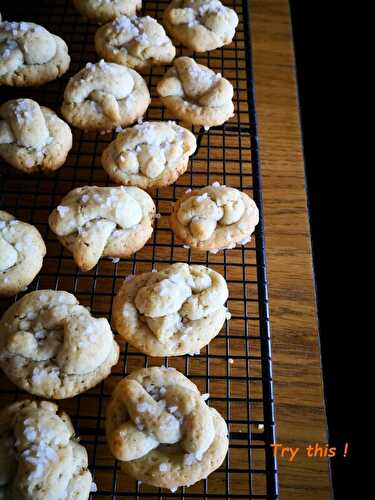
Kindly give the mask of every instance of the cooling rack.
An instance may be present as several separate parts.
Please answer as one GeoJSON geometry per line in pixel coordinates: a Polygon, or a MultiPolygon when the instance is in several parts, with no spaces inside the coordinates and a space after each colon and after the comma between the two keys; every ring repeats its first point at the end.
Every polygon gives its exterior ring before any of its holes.
{"type": "MultiPolygon", "coordinates": [[[[131,258],[118,262],[102,259],[94,270],[84,274],[77,269],[70,254],[65,251],[48,228],[47,216],[69,190],[80,185],[111,185],[100,163],[101,151],[114,138],[113,134],[86,133],[74,129],[74,145],[65,166],[52,175],[26,176],[0,162],[0,207],[39,228],[46,242],[48,251],[41,272],[27,290],[50,288],[70,291],[97,316],[110,317],[114,296],[126,275],[147,271],[179,261],[209,266],[223,274],[228,283],[229,293],[228,307],[232,315],[219,335],[199,355],[167,358],[149,358],[119,340],[121,351],[120,361],[107,380],[88,392],[58,403],[72,418],[76,431],[89,453],[89,465],[98,488],[91,498],[119,499],[123,498],[278,499],[277,466],[270,446],[275,440],[274,408],[262,202],[249,28],[250,1],[231,1],[224,2],[235,9],[241,21],[232,45],[208,53],[194,54],[186,49],[178,48],[178,55],[192,55],[199,62],[223,74],[234,86],[235,117],[224,125],[207,131],[195,129],[199,146],[186,173],[173,185],[152,193],[159,214],[153,235],[144,248],[131,258]],[[227,457],[222,466],[206,479],[189,488],[179,488],[175,494],[142,484],[121,473],[106,444],[103,428],[106,403],[116,382],[137,367],[164,365],[175,367],[196,383],[202,392],[210,394],[209,404],[217,408],[227,421],[230,433],[230,445],[227,457]],[[260,209],[260,222],[250,244],[215,254],[198,252],[185,248],[176,241],[168,226],[168,216],[172,204],[186,189],[204,186],[216,181],[238,188],[252,196],[260,209]]],[[[67,80],[87,63],[97,61],[93,40],[96,25],[86,22],[67,0],[41,0],[37,2],[2,2],[3,19],[36,22],[62,37],[67,42],[72,61],[67,75],[38,89],[0,88],[1,102],[17,97],[30,97],[58,112],[67,80]]],[[[161,105],[156,96],[155,87],[165,68],[153,69],[145,75],[153,100],[144,119],[165,120],[173,118],[161,105]]],[[[26,396],[0,374],[0,406],[26,396]]],[[[169,1],[147,1],[143,2],[143,13],[160,19],[169,1]]],[[[18,297],[0,300],[1,313],[18,297]]]]}

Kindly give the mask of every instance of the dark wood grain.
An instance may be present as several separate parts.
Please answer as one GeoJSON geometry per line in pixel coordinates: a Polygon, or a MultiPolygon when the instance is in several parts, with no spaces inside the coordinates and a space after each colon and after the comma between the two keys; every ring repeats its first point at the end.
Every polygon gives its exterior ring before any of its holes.
{"type": "MultiPolygon", "coordinates": [[[[251,5],[253,54],[263,187],[270,300],[277,429],[278,442],[295,447],[304,447],[311,443],[319,442],[325,444],[327,438],[322,383],[319,345],[305,186],[304,168],[298,110],[289,9],[287,0],[253,0],[251,5]]],[[[279,460],[279,473],[281,498],[289,500],[301,499],[322,500],[330,497],[329,473],[327,459],[308,458],[301,451],[292,464],[285,459],[279,460]]]]}

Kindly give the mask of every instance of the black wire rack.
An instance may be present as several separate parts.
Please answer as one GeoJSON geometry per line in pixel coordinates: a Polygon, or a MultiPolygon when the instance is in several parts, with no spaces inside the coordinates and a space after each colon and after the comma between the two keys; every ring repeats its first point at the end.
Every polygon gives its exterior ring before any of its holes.
{"type": "MultiPolygon", "coordinates": [[[[48,228],[48,215],[66,193],[74,187],[85,185],[110,185],[109,181],[100,163],[101,152],[115,134],[88,133],[75,129],[73,148],[64,167],[51,175],[27,176],[0,162],[0,208],[39,228],[47,244],[47,253],[42,270],[27,290],[58,289],[73,292],[81,303],[90,307],[93,314],[110,318],[114,296],[126,275],[147,271],[179,261],[206,265],[222,273],[228,282],[229,292],[228,307],[232,315],[220,334],[198,355],[167,358],[149,358],[118,339],[121,347],[120,361],[108,379],[93,389],[72,399],[60,401],[59,405],[71,416],[77,433],[89,454],[89,465],[98,489],[91,498],[117,499],[121,498],[278,499],[277,465],[270,445],[275,442],[274,406],[262,202],[251,56],[249,1],[229,0],[226,4],[236,10],[240,20],[235,39],[231,45],[208,53],[194,54],[186,49],[178,48],[178,55],[189,55],[228,78],[234,86],[235,117],[223,126],[204,130],[195,130],[199,146],[190,163],[190,169],[172,186],[155,191],[152,195],[161,218],[157,219],[153,235],[145,247],[131,258],[115,263],[103,258],[92,272],[83,273],[78,270],[70,254],[65,251],[48,228]],[[227,421],[230,433],[229,452],[222,466],[206,479],[189,488],[181,488],[174,493],[145,485],[121,473],[119,465],[112,457],[107,446],[103,429],[105,406],[115,383],[138,367],[163,365],[175,367],[196,383],[202,392],[211,394],[208,403],[217,408],[227,421]],[[167,223],[171,205],[186,189],[204,186],[216,181],[235,187],[251,195],[260,209],[260,222],[250,244],[215,254],[197,252],[177,243],[167,223]]],[[[93,41],[96,26],[85,21],[67,0],[41,0],[37,2],[2,2],[2,18],[13,21],[34,21],[66,40],[72,60],[69,72],[61,79],[36,89],[0,88],[1,102],[17,97],[30,97],[58,112],[67,80],[87,63],[98,60],[93,41]]],[[[156,96],[155,87],[166,68],[153,68],[145,77],[153,99],[144,119],[161,120],[174,118],[161,105],[156,96]]],[[[0,406],[5,405],[26,395],[0,375],[0,406]]],[[[143,13],[160,19],[169,1],[147,1],[143,1],[143,13]]],[[[0,300],[0,307],[3,312],[18,297],[0,300]]]]}

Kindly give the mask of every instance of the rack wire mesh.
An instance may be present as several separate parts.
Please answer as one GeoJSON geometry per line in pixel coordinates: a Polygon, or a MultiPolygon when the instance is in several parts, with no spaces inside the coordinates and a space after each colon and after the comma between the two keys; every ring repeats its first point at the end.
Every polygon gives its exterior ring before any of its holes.
{"type": "MultiPolygon", "coordinates": [[[[275,440],[275,435],[270,338],[262,205],[252,68],[249,19],[251,14],[248,0],[231,0],[225,3],[237,11],[240,22],[232,45],[207,53],[193,55],[196,60],[223,74],[234,85],[235,117],[223,126],[208,130],[194,130],[198,137],[199,148],[191,160],[190,169],[172,186],[154,191],[153,196],[161,218],[156,220],[153,236],[143,249],[130,258],[116,263],[102,259],[94,270],[85,274],[78,270],[70,254],[65,251],[48,228],[47,219],[50,212],[70,189],[83,185],[110,185],[108,179],[100,164],[101,151],[115,136],[74,130],[74,145],[65,166],[52,175],[28,176],[0,163],[0,207],[21,219],[37,226],[45,239],[48,251],[41,272],[27,289],[61,289],[74,293],[82,303],[90,307],[93,315],[110,317],[113,298],[123,279],[129,274],[138,273],[179,261],[206,265],[222,273],[228,282],[229,292],[228,307],[232,316],[218,336],[199,355],[167,358],[149,358],[118,339],[121,346],[121,357],[111,376],[97,387],[77,397],[58,402],[71,416],[77,433],[89,452],[89,464],[98,488],[93,498],[129,498],[278,499],[277,466],[270,446],[275,440]],[[221,468],[204,480],[189,488],[181,488],[175,493],[141,484],[121,473],[106,444],[103,428],[105,406],[114,384],[137,367],[163,365],[175,367],[196,383],[202,392],[210,393],[209,404],[217,408],[226,419],[230,433],[229,452],[221,468]],[[251,194],[260,208],[260,221],[251,244],[215,254],[203,254],[185,248],[176,241],[167,223],[172,204],[186,189],[212,184],[216,180],[251,194]]],[[[72,60],[69,72],[63,78],[37,89],[1,88],[1,102],[18,97],[30,97],[58,112],[67,80],[87,63],[98,60],[93,42],[96,26],[85,21],[67,0],[42,0],[38,2],[2,2],[3,19],[36,22],[62,37],[67,42],[72,60]]],[[[156,98],[155,87],[165,68],[153,68],[145,77],[153,99],[144,119],[162,120],[173,119],[156,98]]],[[[26,396],[8,381],[2,373],[0,380],[0,406],[26,396]]],[[[143,13],[160,19],[168,1],[147,1],[143,1],[143,13]]],[[[19,297],[0,301],[1,312],[19,297]]],[[[191,55],[191,51],[178,47],[178,55],[191,55]]]]}

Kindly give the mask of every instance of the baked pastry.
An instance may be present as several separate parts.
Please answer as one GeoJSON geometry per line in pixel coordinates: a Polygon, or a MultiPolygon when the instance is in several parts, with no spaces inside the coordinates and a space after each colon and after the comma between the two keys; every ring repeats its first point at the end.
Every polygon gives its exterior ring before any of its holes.
{"type": "Polygon", "coordinates": [[[39,272],[43,264],[43,259],[46,253],[46,247],[39,231],[32,225],[19,221],[12,215],[4,211],[0,211],[0,296],[10,296],[15,295],[26,288],[39,272]]]}
{"type": "Polygon", "coordinates": [[[196,385],[173,368],[153,367],[138,370],[130,374],[117,385],[107,408],[105,425],[108,442],[113,455],[120,461],[122,471],[147,484],[174,490],[181,486],[189,486],[208,476],[222,464],[228,449],[228,430],[225,421],[215,409],[208,407],[205,401],[208,395],[201,395],[196,385]]]}
{"type": "Polygon", "coordinates": [[[107,63],[102,60],[96,64],[89,63],[69,80],[64,93],[64,99],[61,110],[67,121],[76,127],[88,130],[111,130],[119,126],[129,126],[143,116],[151,101],[149,91],[145,81],[136,71],[121,65],[113,63],[107,63]]]}
{"type": "Polygon", "coordinates": [[[40,86],[61,76],[69,69],[70,61],[67,45],[61,38],[51,33],[41,26],[33,23],[25,22],[14,22],[2,21],[0,25],[0,85],[19,86],[40,86]]]}
{"type": "Polygon", "coordinates": [[[162,25],[158,23],[155,19],[149,16],[143,17],[133,17],[121,16],[99,28],[95,35],[95,46],[99,56],[106,60],[125,65],[138,71],[143,71],[148,69],[153,65],[163,65],[168,64],[175,58],[176,50],[166,33],[162,25]]]}
{"type": "Polygon", "coordinates": [[[142,248],[153,232],[153,222],[155,215],[155,206],[151,197],[144,191],[136,187],[106,187],[86,186],[74,189],[67,194],[56,209],[49,215],[49,225],[60,241],[73,255],[75,262],[82,271],[88,271],[96,265],[101,257],[126,258],[142,248]]]}
{"type": "Polygon", "coordinates": [[[144,122],[118,134],[115,140],[103,151],[102,158],[103,167],[113,181],[126,185],[134,185],[146,189],[158,188],[172,184],[186,171],[190,157],[196,149],[196,138],[188,129],[179,126],[174,122],[144,122]]]}
{"type": "Polygon", "coordinates": [[[142,0],[73,0],[74,5],[81,14],[90,20],[101,24],[112,20],[121,15],[134,16],[137,10],[140,10],[142,6],[142,0]]]}
{"type": "Polygon", "coordinates": [[[25,295],[5,312],[0,321],[0,366],[11,381],[19,387],[32,394],[52,399],[61,399],[75,396],[98,384],[110,374],[111,367],[117,363],[119,355],[119,349],[106,318],[95,319],[86,308],[80,305],[74,295],[63,291],[39,290],[25,295]]]}
{"type": "Polygon", "coordinates": [[[209,268],[199,265],[190,265],[182,263],[175,263],[160,271],[144,273],[124,282],[115,298],[113,306],[113,321],[114,327],[120,334],[126,340],[140,351],[151,356],[175,356],[188,354],[196,354],[218,334],[222,327],[226,318],[227,310],[224,305],[228,297],[228,288],[225,280],[220,274],[209,268]]]}
{"type": "Polygon", "coordinates": [[[238,244],[244,245],[250,241],[253,232],[259,220],[259,211],[254,201],[246,194],[236,189],[215,182],[210,186],[187,192],[176,203],[170,218],[170,226],[175,235],[185,244],[203,251],[210,251],[214,253],[220,250],[233,248],[238,244]]]}
{"type": "Polygon", "coordinates": [[[39,105],[36,101],[29,99],[16,99],[5,102],[0,108],[0,157],[17,169],[27,173],[34,173],[40,171],[55,171],[63,165],[72,146],[72,134],[69,126],[50,109],[39,105]]]}
{"type": "Polygon", "coordinates": [[[73,426],[68,415],[58,409],[57,405],[52,402],[23,400],[12,404],[0,411],[0,499],[35,500],[88,500],[92,484],[92,477],[88,468],[88,459],[86,449],[76,440],[73,426]]]}
{"type": "Polygon", "coordinates": [[[235,11],[223,5],[221,1],[217,0],[173,0],[164,12],[163,21],[168,32],[174,39],[183,45],[197,52],[203,52],[210,51],[231,43],[234,36],[239,20],[235,11]]]}
{"type": "Polygon", "coordinates": [[[207,127],[220,125],[232,117],[234,108],[232,100],[233,96],[233,87],[229,81],[205,66],[198,64],[192,59],[188,57],[180,57],[175,59],[172,66],[157,84],[157,91],[165,107],[177,118],[188,124],[199,125],[207,127]]]}

